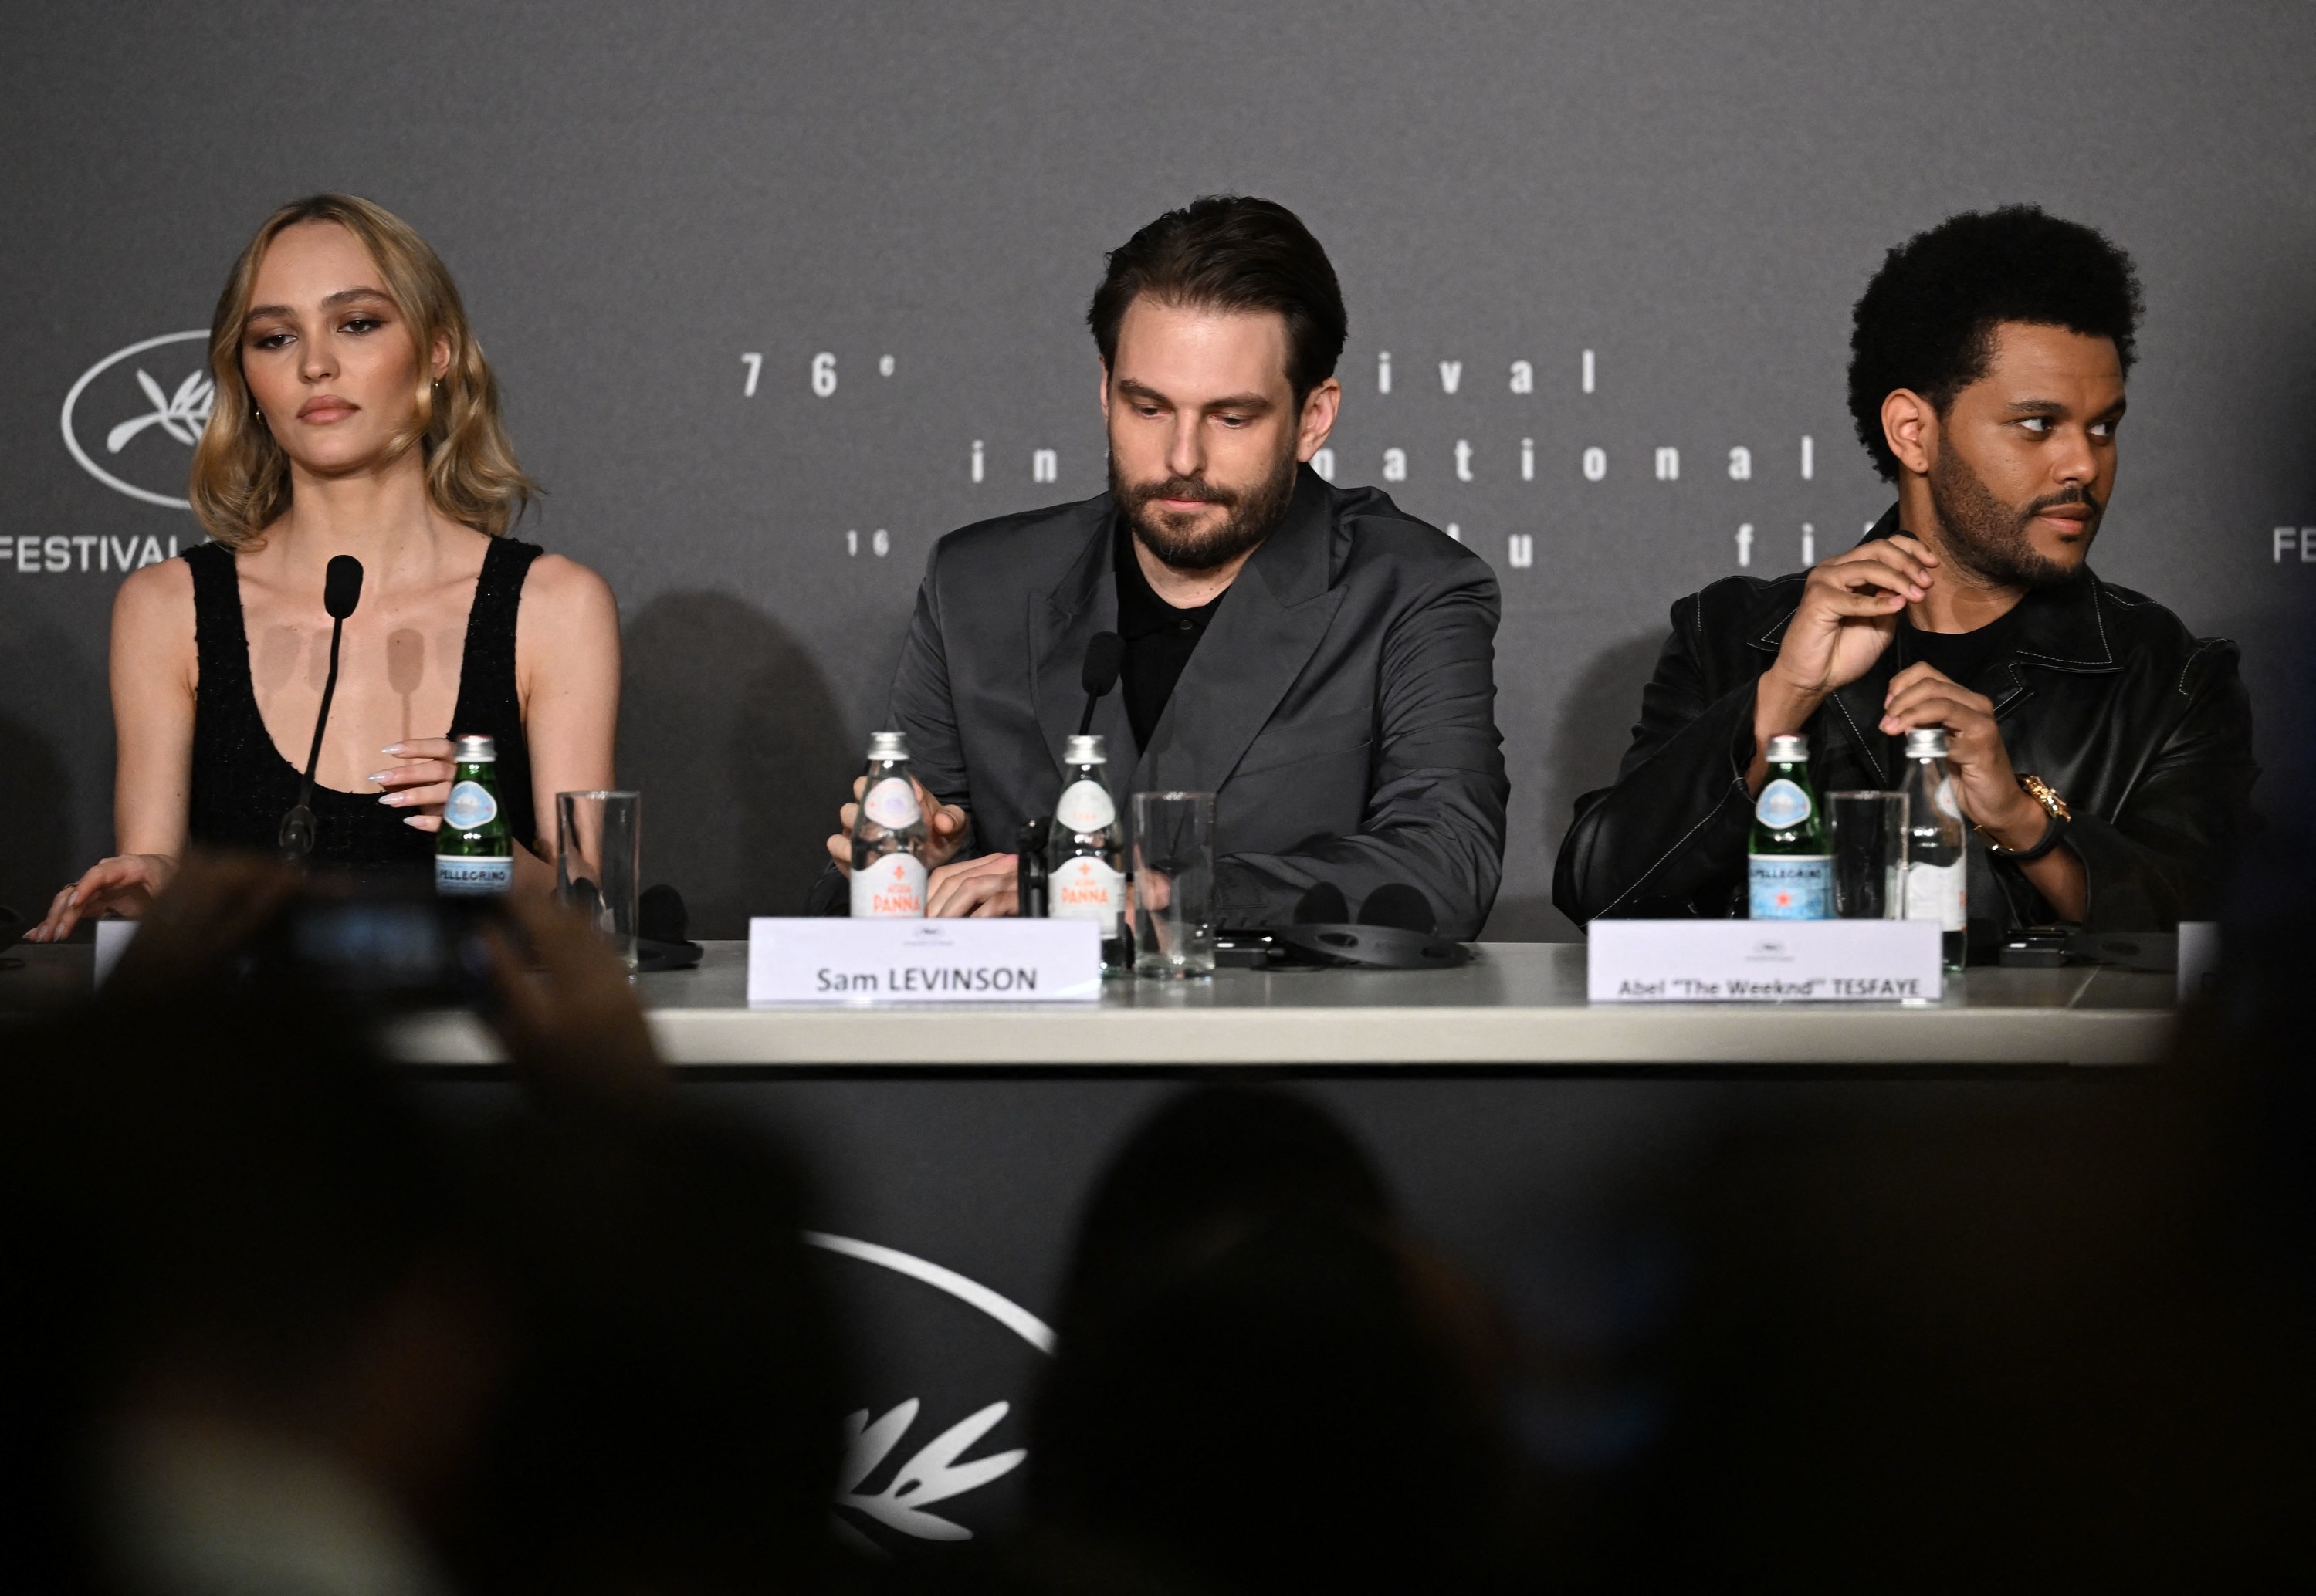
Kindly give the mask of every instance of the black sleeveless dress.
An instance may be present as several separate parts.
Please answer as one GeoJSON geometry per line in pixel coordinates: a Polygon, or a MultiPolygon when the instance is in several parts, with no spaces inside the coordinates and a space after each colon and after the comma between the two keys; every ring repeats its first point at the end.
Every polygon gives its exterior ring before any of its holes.
{"type": "MultiPolygon", "coordinates": [[[[199,675],[192,765],[190,840],[207,847],[273,852],[283,813],[297,802],[303,773],[277,749],[254,699],[235,555],[223,545],[209,542],[183,552],[194,581],[199,675]]],[[[536,823],[516,674],[516,622],[523,582],[540,546],[503,537],[493,539],[478,578],[466,630],[454,722],[442,734],[489,734],[496,740],[499,800],[514,838],[528,846],[535,841],[536,823]]],[[[311,863],[376,880],[431,874],[434,836],[404,824],[403,811],[379,803],[377,793],[348,793],[316,785],[310,802],[316,826],[311,863]]]]}

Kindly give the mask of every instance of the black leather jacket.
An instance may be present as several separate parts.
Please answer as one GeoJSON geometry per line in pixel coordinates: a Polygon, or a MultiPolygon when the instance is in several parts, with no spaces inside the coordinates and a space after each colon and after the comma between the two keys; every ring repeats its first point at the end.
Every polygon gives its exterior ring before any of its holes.
{"type": "MultiPolygon", "coordinates": [[[[2141,595],[2102,581],[2087,570],[2076,582],[2028,594],[2015,610],[2014,647],[1964,685],[1991,699],[2015,769],[2041,776],[2068,802],[2074,819],[2063,842],[2085,864],[2089,930],[2151,930],[2214,915],[2229,856],[2246,826],[2255,776],[2249,702],[2232,642],[2194,637],[2173,614],[2141,595]]],[[[1777,655],[1805,579],[1798,572],[1771,581],[1731,577],[1680,600],[1615,786],[1581,796],[1556,861],[1554,903],[1580,925],[1599,917],[1725,917],[1743,914],[1750,801],[1744,776],[1752,755],[1755,681],[1777,655]]],[[[1817,791],[1897,785],[1902,742],[1876,729],[1894,663],[1888,650],[1870,671],[1828,699],[1806,726],[1817,791]]],[[[2001,931],[2055,918],[2017,866],[1995,860],[1973,832],[1968,891],[1973,946],[1981,955],[2001,931]]],[[[1897,531],[1894,506],[1866,536],[1897,531]]]]}

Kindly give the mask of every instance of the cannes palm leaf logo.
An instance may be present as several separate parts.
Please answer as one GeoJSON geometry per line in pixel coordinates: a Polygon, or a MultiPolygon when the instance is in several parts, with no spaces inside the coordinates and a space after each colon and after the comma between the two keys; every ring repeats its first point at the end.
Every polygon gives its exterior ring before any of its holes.
{"type": "Polygon", "coordinates": [[[995,1401],[935,1436],[896,1469],[880,1491],[863,1488],[915,1423],[922,1404],[911,1397],[872,1422],[868,1409],[858,1411],[847,1420],[848,1445],[836,1499],[839,1505],[857,1512],[894,1531],[925,1540],[958,1541],[973,1538],[968,1528],[923,1509],[984,1486],[1011,1471],[1028,1456],[1020,1449],[960,1462],[960,1458],[1007,1416],[1011,1405],[995,1401]]]}
{"type": "Polygon", "coordinates": [[[214,404],[214,384],[206,372],[197,368],[180,384],[174,395],[165,393],[159,383],[140,367],[136,373],[137,381],[152,405],[152,410],[116,424],[106,436],[106,452],[117,456],[138,433],[156,425],[173,439],[190,447],[196,443],[214,404]]]}

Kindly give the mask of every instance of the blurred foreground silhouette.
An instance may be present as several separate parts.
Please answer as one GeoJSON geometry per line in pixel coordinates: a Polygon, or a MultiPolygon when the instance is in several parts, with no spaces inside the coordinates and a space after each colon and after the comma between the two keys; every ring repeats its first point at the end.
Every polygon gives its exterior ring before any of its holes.
{"type": "Polygon", "coordinates": [[[523,1087],[504,1114],[451,1122],[372,1048],[369,1020],[247,953],[300,890],[258,862],[189,865],[97,1003],[5,1035],[0,1081],[0,1419],[7,1589],[111,1596],[523,1596],[910,1589],[1050,1593],[1691,1589],[2244,1588],[2305,1583],[2316,1385],[2316,1100],[2298,994],[2315,944],[2303,855],[2264,875],[2229,927],[2227,973],[2164,1068],[2071,1077],[2049,1092],[1953,1091],[1902,1099],[1826,1087],[1775,1123],[1737,1126],[1641,1203],[1672,1261],[1669,1313],[1618,1364],[1652,1394],[1646,1435],[1580,1482],[1519,1451],[1504,1420],[1514,1387],[1571,1378],[1527,1356],[1480,1288],[1412,1234],[1368,1157],[1326,1112],[1294,1092],[1233,1087],[1185,1090],[1136,1130],[1089,1193],[1054,1318],[1060,1346],[1032,1405],[1025,1521],[994,1545],[868,1566],[834,1547],[829,1505],[842,1450],[843,1346],[799,1237],[808,1198],[788,1158],[736,1126],[694,1118],[660,1069],[626,979],[584,933],[536,905],[490,928],[482,1004],[523,1087]]]}

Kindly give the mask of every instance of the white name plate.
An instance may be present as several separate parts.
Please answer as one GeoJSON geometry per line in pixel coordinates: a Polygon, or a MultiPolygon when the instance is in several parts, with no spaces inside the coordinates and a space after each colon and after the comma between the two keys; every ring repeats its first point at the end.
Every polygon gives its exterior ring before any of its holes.
{"type": "Polygon", "coordinates": [[[1100,926],[1091,920],[800,918],[757,918],[750,921],[748,999],[751,1006],[797,1004],[870,1005],[991,1002],[1089,1002],[1099,998],[1102,979],[1100,926]]]}
{"type": "Polygon", "coordinates": [[[1936,1000],[1943,994],[1940,926],[1930,920],[1665,920],[1602,919],[1589,926],[1588,997],[1593,1002],[1749,1002],[1936,1000]]]}

